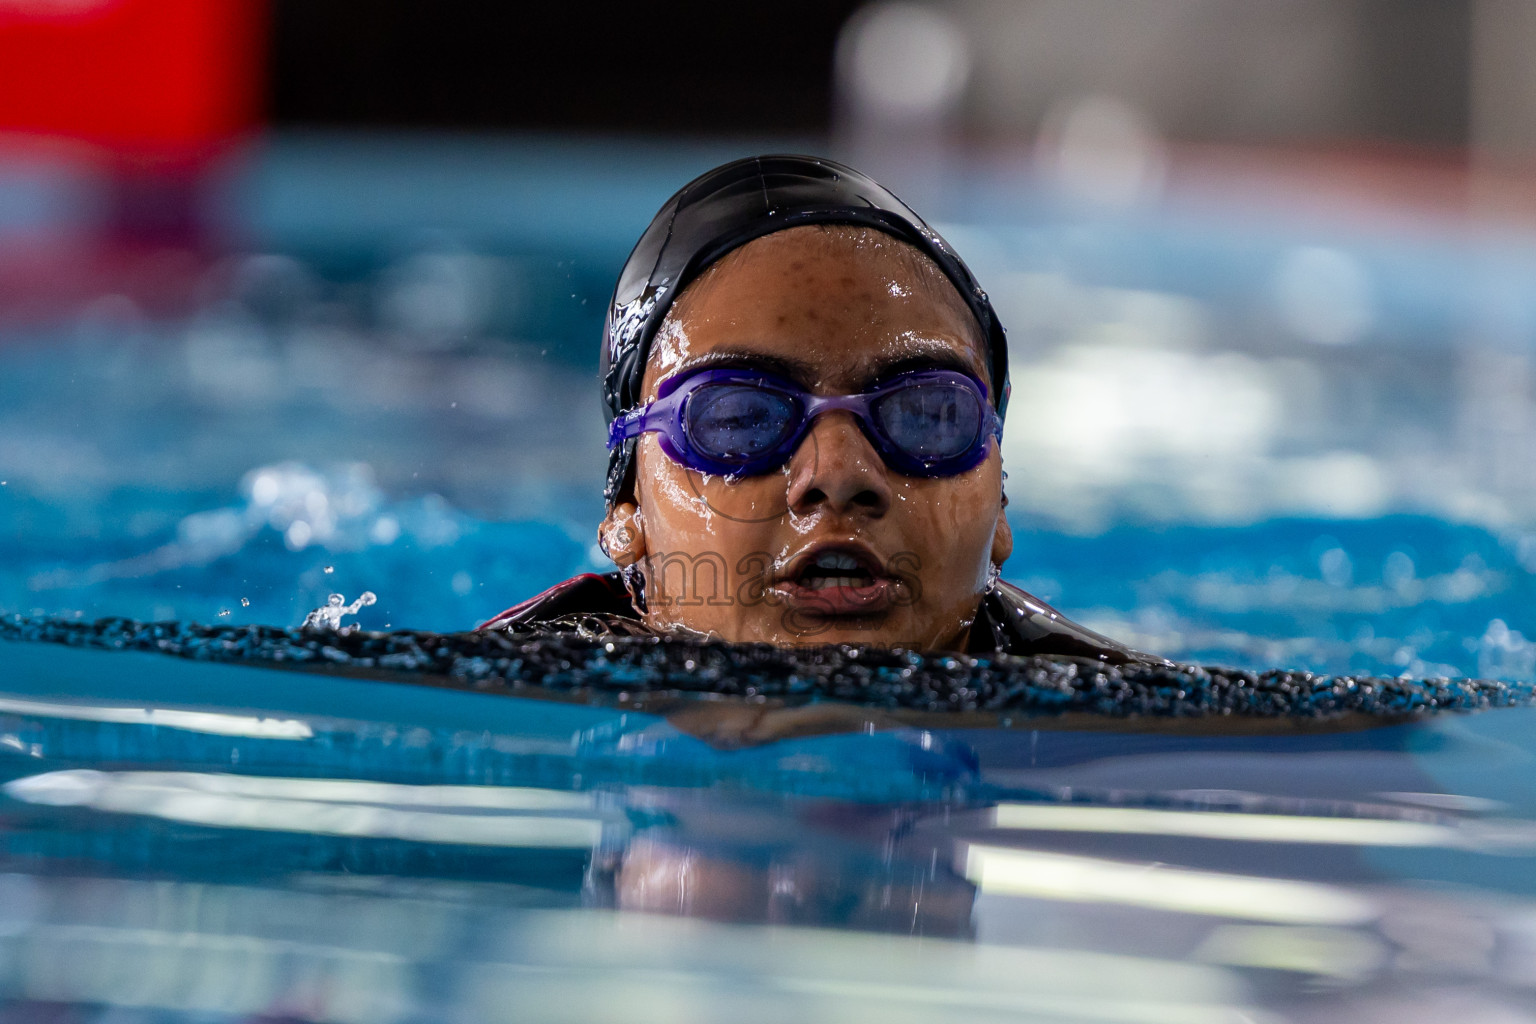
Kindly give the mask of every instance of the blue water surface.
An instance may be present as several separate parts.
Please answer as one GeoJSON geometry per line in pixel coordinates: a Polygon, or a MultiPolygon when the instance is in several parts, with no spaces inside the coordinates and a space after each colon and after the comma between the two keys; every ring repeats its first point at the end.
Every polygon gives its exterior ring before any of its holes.
{"type": "Polygon", "coordinates": [[[1195,1019],[1365,1020],[1405,1005],[1528,1013],[1536,821],[1532,709],[1436,717],[1338,731],[1285,725],[1260,732],[1221,721],[1191,730],[1020,721],[1015,729],[890,727],[806,736],[787,718],[779,739],[745,747],[719,741],[708,720],[127,654],[10,643],[0,707],[0,988],[15,1019],[297,1019],[623,1020],[683,1005],[694,1019],[788,1020],[798,1015],[992,1021],[1195,1019]]]}

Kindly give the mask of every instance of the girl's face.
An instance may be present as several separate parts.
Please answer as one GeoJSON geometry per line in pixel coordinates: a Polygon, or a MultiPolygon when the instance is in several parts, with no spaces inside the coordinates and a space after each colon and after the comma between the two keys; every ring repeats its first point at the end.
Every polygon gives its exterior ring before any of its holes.
{"type": "MultiPolygon", "coordinates": [[[[788,462],[776,471],[735,480],[698,473],[671,461],[650,432],[640,438],[633,500],[617,503],[604,521],[599,536],[620,565],[638,563],[644,576],[647,622],[659,631],[679,627],[736,642],[863,643],[943,650],[963,647],[993,566],[1007,558],[1013,542],[1002,509],[1001,458],[993,441],[982,464],[956,476],[933,478],[904,477],[886,466],[851,413],[835,410],[816,419],[788,462]]],[[[986,353],[976,321],[940,269],[908,244],[868,228],[804,226],[767,235],[728,254],[688,287],[675,302],[652,347],[644,381],[646,401],[653,401],[663,379],[704,366],[750,367],[789,377],[814,394],[854,394],[902,369],[957,368],[988,382],[986,353]]]]}

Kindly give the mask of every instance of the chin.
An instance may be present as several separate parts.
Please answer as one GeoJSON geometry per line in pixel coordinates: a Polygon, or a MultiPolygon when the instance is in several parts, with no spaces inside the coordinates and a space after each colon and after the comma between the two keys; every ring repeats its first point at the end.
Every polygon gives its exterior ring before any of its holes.
{"type": "MultiPolygon", "coordinates": [[[[778,631],[771,642],[787,646],[851,645],[919,650],[950,649],[950,645],[924,639],[924,632],[906,623],[871,623],[855,621],[831,621],[799,632],[778,631]]],[[[930,629],[926,635],[931,635],[934,631],[930,629]]]]}

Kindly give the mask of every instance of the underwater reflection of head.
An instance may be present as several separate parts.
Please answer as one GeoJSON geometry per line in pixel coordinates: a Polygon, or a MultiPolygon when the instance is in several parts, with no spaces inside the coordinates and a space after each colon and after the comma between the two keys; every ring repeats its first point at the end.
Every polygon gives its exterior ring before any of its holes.
{"type": "Polygon", "coordinates": [[[764,156],[722,166],[689,184],[664,206],[629,258],[609,311],[602,369],[610,431],[609,508],[599,542],[643,594],[637,602],[652,628],[693,630],[736,642],[855,643],[962,649],[981,599],[1013,542],[1004,516],[999,438],[1008,389],[1006,342],[988,300],[954,252],[897,198],[860,173],[828,160],[764,156]]]}

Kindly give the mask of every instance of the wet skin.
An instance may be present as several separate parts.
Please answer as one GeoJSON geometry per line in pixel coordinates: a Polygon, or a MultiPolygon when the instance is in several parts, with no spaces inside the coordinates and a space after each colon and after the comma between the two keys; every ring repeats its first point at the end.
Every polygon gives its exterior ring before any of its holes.
{"type": "MultiPolygon", "coordinates": [[[[833,411],[816,419],[788,463],[772,473],[735,479],[700,474],[671,461],[650,432],[639,440],[634,494],[616,503],[598,531],[604,547],[620,566],[638,563],[644,576],[648,624],[658,630],[685,629],[736,642],[861,643],[962,650],[993,566],[1009,556],[1013,543],[1003,512],[1001,459],[994,440],[980,466],[952,477],[914,478],[889,470],[850,412],[833,411]],[[849,575],[805,570],[829,552],[859,563],[849,575]]],[[[653,401],[663,379],[703,366],[753,366],[789,377],[815,394],[851,394],[910,368],[962,368],[991,386],[981,331],[956,290],[935,264],[905,243],[871,229],[806,225],[762,237],[730,253],[687,287],[675,302],[652,347],[644,380],[646,401],[653,401]]]]}

